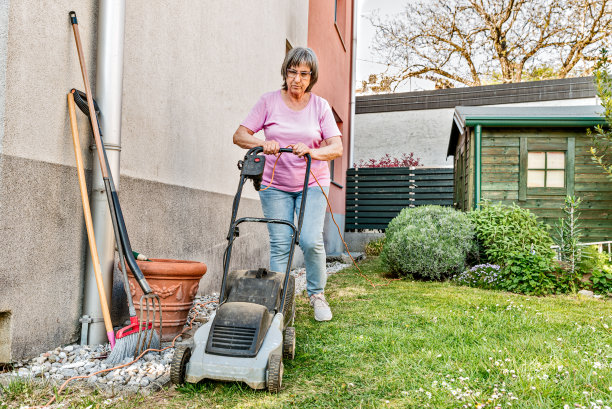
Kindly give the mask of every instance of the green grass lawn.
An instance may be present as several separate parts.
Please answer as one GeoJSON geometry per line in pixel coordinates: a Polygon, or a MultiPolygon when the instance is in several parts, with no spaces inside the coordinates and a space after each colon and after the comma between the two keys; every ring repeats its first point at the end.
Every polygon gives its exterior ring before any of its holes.
{"type": "MultiPolygon", "coordinates": [[[[351,268],[330,277],[327,293],[334,315],[333,322],[315,323],[305,297],[298,297],[296,360],[285,362],[284,389],[277,395],[251,390],[245,385],[234,383],[208,382],[163,391],[152,397],[111,398],[113,407],[134,407],[277,408],[362,408],[379,407],[440,408],[485,407],[539,408],[612,407],[612,302],[561,296],[540,298],[454,286],[447,283],[392,281],[388,286],[373,288],[351,268]]],[[[87,405],[83,405],[83,393],[72,390],[65,395],[65,405],[103,407],[108,396],[87,397],[87,405]]],[[[379,275],[385,270],[376,258],[361,264],[365,273],[378,284],[386,282],[379,275]]]]}

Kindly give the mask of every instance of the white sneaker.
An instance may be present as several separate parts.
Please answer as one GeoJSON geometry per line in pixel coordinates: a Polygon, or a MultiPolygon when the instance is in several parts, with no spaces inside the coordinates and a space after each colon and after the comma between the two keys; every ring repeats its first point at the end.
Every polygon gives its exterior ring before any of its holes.
{"type": "Polygon", "coordinates": [[[328,303],[327,302],[323,293],[313,294],[315,295],[310,296],[310,304],[314,309],[314,314],[315,320],[320,321],[330,321],[332,318],[332,313],[328,303]]]}

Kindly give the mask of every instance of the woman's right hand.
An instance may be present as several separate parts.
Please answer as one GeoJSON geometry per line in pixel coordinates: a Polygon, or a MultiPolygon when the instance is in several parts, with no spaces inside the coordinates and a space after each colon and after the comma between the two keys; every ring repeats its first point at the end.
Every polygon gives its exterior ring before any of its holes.
{"type": "Polygon", "coordinates": [[[280,146],[278,142],[273,140],[265,140],[262,145],[264,154],[274,154],[274,155],[278,154],[280,150],[280,146]]]}

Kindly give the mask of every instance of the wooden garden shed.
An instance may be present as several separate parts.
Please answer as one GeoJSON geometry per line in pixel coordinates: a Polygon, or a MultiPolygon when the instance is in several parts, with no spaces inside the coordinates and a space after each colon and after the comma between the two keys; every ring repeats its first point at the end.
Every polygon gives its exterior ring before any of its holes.
{"type": "Polygon", "coordinates": [[[529,209],[548,225],[555,225],[563,214],[562,209],[567,194],[582,198],[581,216],[585,242],[612,240],[612,183],[600,167],[592,161],[590,152],[591,140],[587,135],[587,129],[606,122],[602,118],[603,109],[598,105],[583,106],[518,106],[456,107],[454,115],[447,156],[454,156],[454,202],[456,207],[463,210],[474,209],[484,200],[509,204],[515,203],[521,207],[529,209]]]}

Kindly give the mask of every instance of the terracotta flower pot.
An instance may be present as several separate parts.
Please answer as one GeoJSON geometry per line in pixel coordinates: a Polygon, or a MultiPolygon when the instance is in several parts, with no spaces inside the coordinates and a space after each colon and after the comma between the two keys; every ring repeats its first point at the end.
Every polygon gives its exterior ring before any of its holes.
{"type": "MultiPolygon", "coordinates": [[[[155,294],[159,296],[161,301],[163,326],[161,333],[161,341],[170,341],[179,334],[187,320],[187,316],[198,290],[200,280],[207,270],[206,264],[200,262],[192,261],[165,259],[151,259],[151,261],[137,261],[138,265],[155,294]]],[[[140,298],[143,294],[128,265],[130,290],[138,316],[140,318],[140,298]]],[[[159,328],[159,317],[156,317],[156,327],[159,328]]]]}

